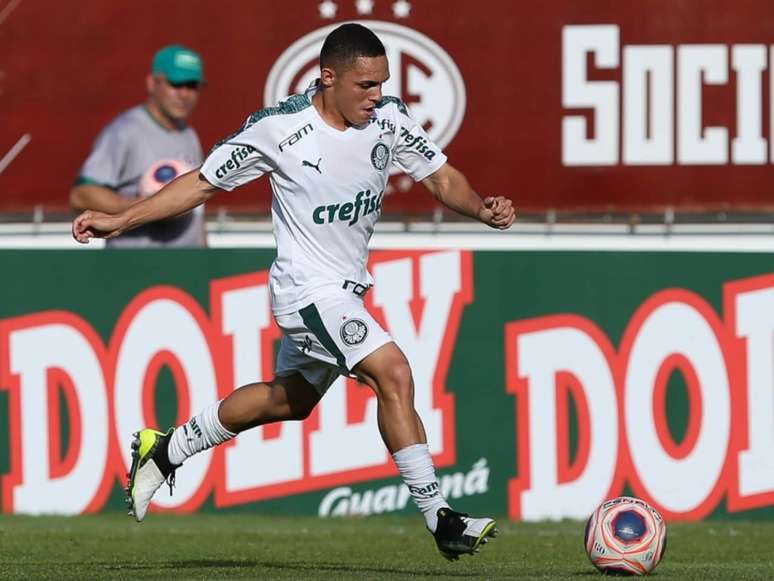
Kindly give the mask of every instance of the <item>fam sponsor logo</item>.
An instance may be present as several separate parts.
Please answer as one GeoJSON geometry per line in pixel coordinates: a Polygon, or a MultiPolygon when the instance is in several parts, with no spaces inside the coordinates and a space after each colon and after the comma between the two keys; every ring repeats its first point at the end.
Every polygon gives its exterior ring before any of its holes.
{"type": "MultiPolygon", "coordinates": [[[[393,74],[383,88],[383,93],[401,98],[403,102],[410,106],[415,120],[426,129],[431,140],[442,148],[451,142],[460,127],[466,108],[466,89],[461,73],[449,54],[432,39],[412,28],[392,23],[375,20],[358,21],[374,31],[384,44],[393,74]]],[[[325,37],[340,24],[333,24],[316,30],[302,37],[285,50],[272,67],[266,82],[264,93],[264,103],[269,107],[290,94],[301,93],[319,76],[319,53],[325,37]]]]}
{"type": "Polygon", "coordinates": [[[383,191],[377,195],[372,195],[370,189],[366,189],[357,193],[353,202],[340,203],[319,206],[314,209],[312,217],[315,224],[321,225],[338,221],[348,222],[348,226],[351,226],[358,222],[361,217],[368,215],[372,213],[381,211],[383,196],[383,191]]]}
{"type": "Polygon", "coordinates": [[[568,110],[562,121],[562,161],[564,166],[608,166],[621,164],[626,166],[765,165],[774,161],[774,90],[765,90],[764,79],[768,68],[769,85],[774,89],[774,45],[749,43],[728,45],[724,43],[621,45],[619,25],[568,25],[562,29],[562,106],[568,110]],[[717,111],[705,106],[712,91],[725,90],[736,109],[719,118],[717,111]],[[620,71],[621,80],[599,80],[600,73],[589,71],[589,62],[598,70],[620,71]]]}
{"type": "Polygon", "coordinates": [[[224,178],[230,172],[241,167],[241,163],[247,159],[251,153],[256,153],[257,149],[248,145],[243,146],[237,146],[232,148],[230,158],[216,169],[216,177],[220,179],[224,178]]]}
{"type": "Polygon", "coordinates": [[[288,148],[292,146],[314,130],[313,124],[309,123],[300,129],[281,141],[278,146],[280,153],[285,149],[283,148],[288,148]]]}
{"type": "Polygon", "coordinates": [[[369,289],[373,287],[373,284],[364,284],[353,280],[345,279],[341,289],[347,290],[351,290],[355,295],[363,297],[369,289]]]}

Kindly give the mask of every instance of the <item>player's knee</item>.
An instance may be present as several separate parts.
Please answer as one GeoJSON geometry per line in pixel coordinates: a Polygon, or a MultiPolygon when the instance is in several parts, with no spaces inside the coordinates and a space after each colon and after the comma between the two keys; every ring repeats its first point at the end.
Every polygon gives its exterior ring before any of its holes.
{"type": "Polygon", "coordinates": [[[283,419],[290,420],[299,421],[307,419],[310,416],[316,405],[317,401],[294,401],[288,403],[286,417],[283,419]]]}
{"type": "Polygon", "coordinates": [[[383,395],[391,399],[404,400],[413,400],[413,382],[411,369],[407,361],[403,361],[395,362],[387,367],[380,381],[380,389],[383,395]]]}
{"type": "Polygon", "coordinates": [[[276,416],[278,420],[303,420],[307,418],[314,409],[320,398],[316,392],[295,390],[274,390],[275,402],[274,408],[276,416]]]}

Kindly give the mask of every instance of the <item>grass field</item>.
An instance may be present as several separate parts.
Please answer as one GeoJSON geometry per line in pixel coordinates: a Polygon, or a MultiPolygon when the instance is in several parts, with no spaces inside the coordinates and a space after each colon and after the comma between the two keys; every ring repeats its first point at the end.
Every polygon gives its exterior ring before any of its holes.
{"type": "MultiPolygon", "coordinates": [[[[599,576],[587,560],[582,547],[582,523],[575,522],[536,524],[500,523],[501,535],[478,555],[451,564],[439,556],[419,517],[375,517],[359,519],[328,519],[230,515],[200,515],[184,516],[152,515],[140,526],[124,515],[111,514],[76,518],[0,516],[0,579],[80,579],[360,579],[593,579],[599,576]]],[[[743,523],[713,520],[702,524],[671,524],[666,557],[653,576],[658,579],[704,580],[774,579],[774,522],[743,523]]]]}

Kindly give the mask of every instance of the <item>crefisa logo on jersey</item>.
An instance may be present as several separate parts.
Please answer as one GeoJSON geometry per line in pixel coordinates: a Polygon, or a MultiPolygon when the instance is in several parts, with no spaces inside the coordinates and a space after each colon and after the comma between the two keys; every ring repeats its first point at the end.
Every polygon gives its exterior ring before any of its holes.
{"type": "MultiPolygon", "coordinates": [[[[459,129],[466,107],[466,94],[464,82],[457,66],[444,49],[431,39],[412,28],[392,23],[374,20],[358,21],[369,28],[383,41],[390,67],[391,76],[383,88],[383,94],[399,97],[408,105],[415,120],[424,127],[433,141],[442,148],[449,144],[459,129]]],[[[272,106],[288,95],[303,92],[319,75],[319,53],[325,38],[340,22],[316,30],[302,37],[285,50],[275,63],[268,76],[264,93],[264,106],[272,106]]]]}

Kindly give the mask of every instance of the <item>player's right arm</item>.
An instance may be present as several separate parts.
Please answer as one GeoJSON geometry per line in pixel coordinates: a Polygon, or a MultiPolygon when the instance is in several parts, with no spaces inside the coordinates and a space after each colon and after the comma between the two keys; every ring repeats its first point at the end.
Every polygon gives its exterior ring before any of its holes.
{"type": "Polygon", "coordinates": [[[70,191],[69,198],[69,202],[72,209],[77,211],[81,211],[89,209],[107,213],[117,213],[128,208],[137,201],[137,199],[123,196],[111,188],[96,184],[84,183],[73,186],[70,191]]]}
{"type": "Polygon", "coordinates": [[[72,228],[73,237],[80,243],[88,243],[91,238],[113,238],[128,230],[150,222],[172,217],[185,213],[207,200],[220,190],[211,184],[200,174],[198,169],[180,176],[168,184],[153,196],[146,198],[115,214],[101,212],[90,210],[85,211],[74,220],[72,228]]]}

